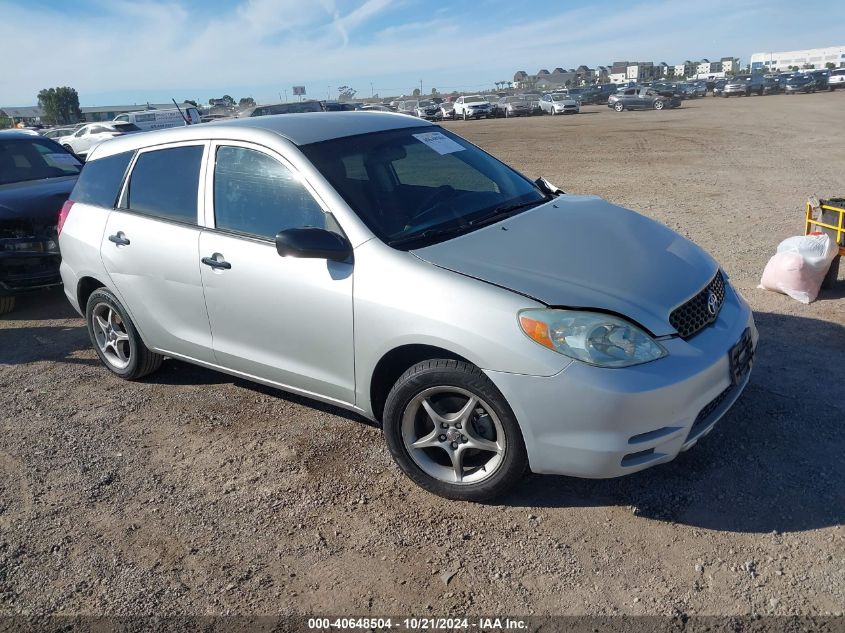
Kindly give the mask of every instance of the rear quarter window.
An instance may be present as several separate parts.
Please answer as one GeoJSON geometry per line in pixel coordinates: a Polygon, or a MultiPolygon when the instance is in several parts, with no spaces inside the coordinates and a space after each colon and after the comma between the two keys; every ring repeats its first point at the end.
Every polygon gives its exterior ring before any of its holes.
{"type": "Polygon", "coordinates": [[[114,208],[123,182],[126,171],[134,152],[129,151],[86,162],[83,166],[82,171],[70,196],[72,201],[108,208],[114,208]]]}
{"type": "Polygon", "coordinates": [[[192,224],[197,224],[199,174],[204,149],[204,145],[192,145],[144,152],[140,154],[133,168],[128,189],[128,209],[135,212],[160,218],[192,224]]]}

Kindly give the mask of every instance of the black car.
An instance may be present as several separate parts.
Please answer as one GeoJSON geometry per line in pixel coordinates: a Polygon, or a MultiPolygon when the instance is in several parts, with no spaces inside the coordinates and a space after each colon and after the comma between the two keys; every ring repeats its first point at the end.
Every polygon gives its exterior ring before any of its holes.
{"type": "Polygon", "coordinates": [[[816,92],[816,82],[814,77],[810,75],[800,74],[796,74],[786,79],[784,86],[785,94],[806,93],[816,92]]]}
{"type": "Polygon", "coordinates": [[[776,94],[781,92],[782,88],[780,83],[777,78],[773,77],[765,77],[764,79],[763,94],[776,94]]]}
{"type": "Polygon", "coordinates": [[[78,159],[53,140],[28,134],[12,133],[0,133],[0,314],[10,312],[14,306],[16,293],[59,285],[61,281],[59,274],[60,257],[57,238],[57,226],[60,211],[74,186],[82,167],[78,159]]]}
{"type": "Polygon", "coordinates": [[[303,100],[305,101],[283,103],[271,105],[264,105],[248,108],[244,110],[239,114],[239,118],[253,117],[271,115],[310,112],[317,112],[326,111],[323,105],[320,101],[312,100],[303,100]]]}

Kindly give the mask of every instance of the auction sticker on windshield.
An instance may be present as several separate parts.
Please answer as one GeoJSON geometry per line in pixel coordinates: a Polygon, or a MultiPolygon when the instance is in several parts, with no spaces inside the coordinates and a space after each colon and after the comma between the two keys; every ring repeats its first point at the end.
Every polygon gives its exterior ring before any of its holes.
{"type": "Polygon", "coordinates": [[[56,153],[51,153],[44,156],[47,163],[55,167],[60,167],[68,165],[79,165],[81,164],[72,154],[56,153]]]}
{"type": "Polygon", "coordinates": [[[463,146],[439,132],[430,132],[428,133],[413,134],[415,138],[433,149],[440,154],[443,155],[465,150],[463,146]]]}

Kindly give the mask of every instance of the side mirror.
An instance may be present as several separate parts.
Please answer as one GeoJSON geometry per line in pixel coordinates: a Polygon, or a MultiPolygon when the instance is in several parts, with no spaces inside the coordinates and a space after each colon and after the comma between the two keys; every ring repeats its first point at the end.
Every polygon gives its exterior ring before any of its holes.
{"type": "Polygon", "coordinates": [[[556,195],[554,196],[565,194],[565,192],[555,185],[551,183],[543,177],[541,177],[534,181],[540,190],[549,195],[556,195]]]}
{"type": "Polygon", "coordinates": [[[352,247],[346,238],[336,233],[321,228],[295,228],[281,231],[277,234],[275,240],[277,251],[280,256],[289,256],[305,258],[323,259],[335,261],[345,261],[352,255],[352,247]]]}

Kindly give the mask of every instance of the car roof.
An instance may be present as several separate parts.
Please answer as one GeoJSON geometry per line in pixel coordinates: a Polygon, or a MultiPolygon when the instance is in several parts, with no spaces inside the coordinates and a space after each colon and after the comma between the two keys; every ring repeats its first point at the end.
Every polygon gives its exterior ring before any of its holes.
{"type": "Polygon", "coordinates": [[[281,137],[298,146],[351,136],[407,128],[435,126],[429,122],[398,113],[378,111],[348,111],[344,112],[315,112],[273,115],[218,121],[168,129],[126,135],[98,144],[96,154],[92,159],[162,144],[201,140],[240,140],[256,142],[269,141],[274,137],[281,137]]]}

